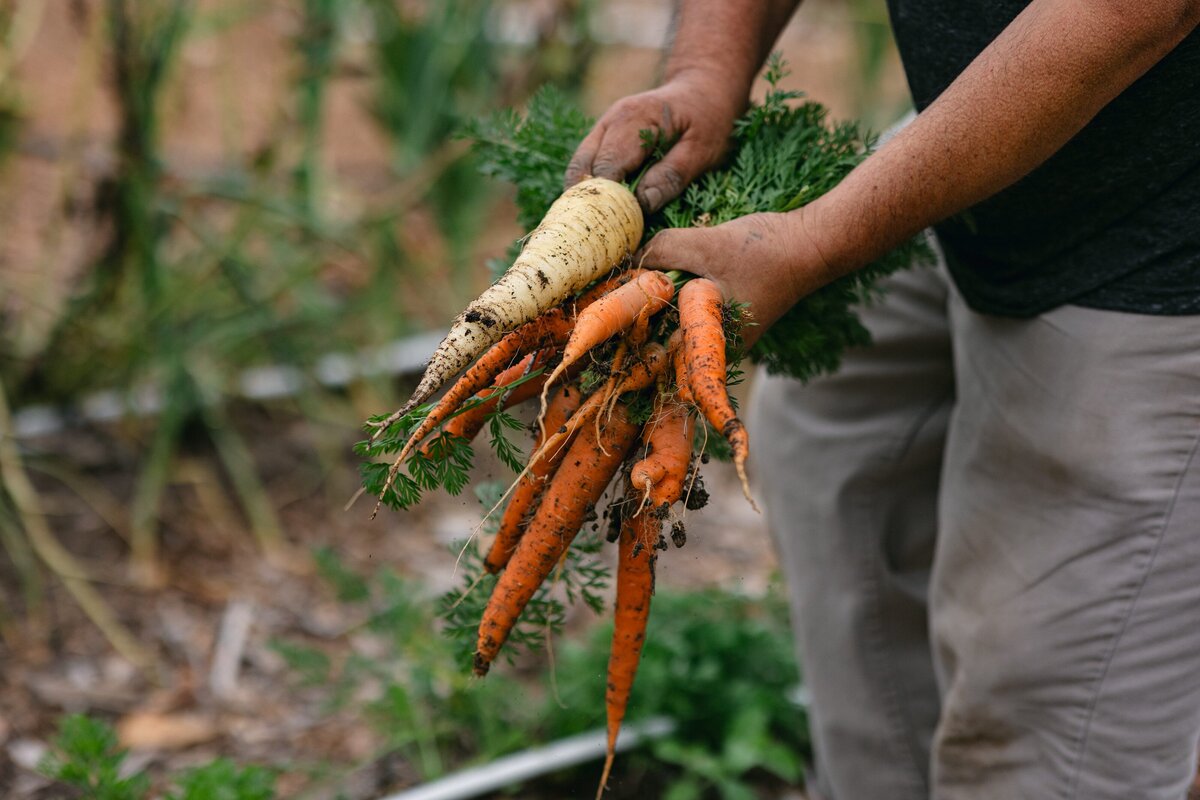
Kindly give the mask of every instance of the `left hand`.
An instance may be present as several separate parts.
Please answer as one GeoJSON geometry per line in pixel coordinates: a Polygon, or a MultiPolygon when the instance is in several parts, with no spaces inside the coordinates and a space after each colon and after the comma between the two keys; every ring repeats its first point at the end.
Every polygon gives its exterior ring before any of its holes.
{"type": "Polygon", "coordinates": [[[708,278],[719,286],[725,299],[748,303],[754,324],[744,330],[746,347],[751,346],[765,330],[802,298],[835,278],[836,274],[828,267],[807,231],[804,208],[786,213],[762,213],[749,215],[709,228],[678,228],[661,231],[633,258],[636,265],[666,270],[678,269],[708,278]]]}

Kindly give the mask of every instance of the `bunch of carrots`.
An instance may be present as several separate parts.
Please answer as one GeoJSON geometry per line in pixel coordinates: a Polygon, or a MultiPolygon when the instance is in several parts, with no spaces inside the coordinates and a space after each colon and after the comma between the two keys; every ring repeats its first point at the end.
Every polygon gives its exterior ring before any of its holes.
{"type": "Polygon", "coordinates": [[[620,499],[610,507],[612,538],[619,539],[614,632],[607,684],[608,747],[600,793],[604,788],[644,642],[658,551],[666,547],[662,526],[672,519],[672,506],[687,499],[695,481],[694,428],[700,416],[729,441],[744,491],[748,438],[727,393],[727,304],[716,285],[705,279],[635,267],[630,259],[644,235],[642,213],[627,186],[593,177],[565,191],[530,235],[511,269],[461,313],[432,358],[411,400],[390,416],[374,421],[373,439],[408,418],[460,372],[460,376],[414,426],[389,469],[380,496],[386,495],[410,456],[437,459],[446,435],[470,442],[491,412],[539,399],[535,444],[524,468],[505,496],[508,501],[483,566],[499,576],[479,625],[474,672],[486,674],[530,600],[555,569],[615,478],[620,499]],[[585,367],[594,379],[580,380],[585,367]]]}
{"type": "MultiPolygon", "coordinates": [[[[521,113],[506,111],[468,127],[482,171],[513,183],[519,221],[530,231],[509,270],[457,317],[409,402],[393,414],[373,419],[371,439],[357,447],[362,456],[399,456],[364,464],[364,486],[394,507],[417,503],[422,491],[440,485],[455,493],[466,485],[471,439],[487,426],[497,455],[520,475],[485,519],[507,502],[480,571],[494,585],[475,636],[474,671],[485,675],[507,640],[510,648],[528,633],[529,618],[547,617],[545,579],[594,542],[576,534],[598,517],[595,507],[610,485],[615,499],[607,510],[610,539],[619,539],[614,632],[607,688],[608,748],[602,791],[642,650],[658,554],[667,522],[677,545],[685,536],[675,504],[697,509],[707,497],[699,483],[693,441],[707,453],[724,439],[746,492],[747,433],[728,397],[727,386],[743,355],[773,373],[804,380],[836,369],[843,351],[870,341],[854,309],[877,294],[879,278],[925,260],[928,249],[916,238],[862,269],[834,281],[799,302],[743,352],[739,335],[745,312],[708,280],[634,264],[631,257],[654,229],[716,224],[755,212],[788,213],[834,188],[869,153],[874,139],[853,123],[829,124],[826,109],[780,87],[787,65],[773,55],[764,74],[768,91],[735,124],[726,161],[693,182],[684,194],[647,220],[626,185],[592,177],[561,193],[561,175],[592,122],[559,93],[544,87],[521,113]],[[504,409],[538,401],[533,453],[521,459],[503,437],[503,426],[519,425],[504,409]],[[432,398],[456,376],[460,376],[437,401],[432,398]]],[[[462,593],[447,612],[448,628],[458,629],[469,608],[462,593]]],[[[661,137],[646,131],[647,164],[664,155],[661,137]]],[[[593,598],[585,577],[580,594],[591,605],[593,598]]],[[[571,571],[561,570],[569,595],[571,571]]]]}

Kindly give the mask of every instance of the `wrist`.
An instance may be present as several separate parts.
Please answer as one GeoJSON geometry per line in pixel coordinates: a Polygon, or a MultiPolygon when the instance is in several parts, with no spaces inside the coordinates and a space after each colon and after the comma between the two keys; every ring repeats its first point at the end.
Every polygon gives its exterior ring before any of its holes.
{"type": "Polygon", "coordinates": [[[869,224],[846,216],[847,207],[838,194],[840,186],[804,207],[786,214],[792,218],[789,228],[793,237],[793,245],[810,266],[814,279],[824,285],[861,267],[877,255],[872,250],[873,233],[869,224]]]}
{"type": "Polygon", "coordinates": [[[740,80],[735,70],[726,69],[711,61],[701,63],[670,63],[661,88],[669,90],[677,90],[710,105],[723,122],[732,127],[733,121],[743,113],[748,105],[752,78],[740,80]]]}

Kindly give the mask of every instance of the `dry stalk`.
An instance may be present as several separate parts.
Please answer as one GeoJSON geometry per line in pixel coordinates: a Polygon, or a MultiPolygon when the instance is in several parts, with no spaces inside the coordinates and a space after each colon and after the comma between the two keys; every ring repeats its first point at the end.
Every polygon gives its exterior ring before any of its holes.
{"type": "Polygon", "coordinates": [[[0,383],[0,477],[12,500],[25,533],[33,550],[49,570],[60,579],[69,593],[118,653],[148,675],[156,674],[157,662],[153,654],[142,646],[128,629],[120,622],[111,608],[93,587],[86,571],[54,536],[41,509],[40,499],[28,476],[18,449],[4,387],[0,383]]]}

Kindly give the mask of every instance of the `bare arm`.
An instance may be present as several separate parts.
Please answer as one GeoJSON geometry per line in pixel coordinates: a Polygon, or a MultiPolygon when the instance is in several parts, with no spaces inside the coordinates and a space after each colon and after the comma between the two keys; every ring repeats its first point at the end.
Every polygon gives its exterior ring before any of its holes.
{"type": "Polygon", "coordinates": [[[566,172],[567,186],[591,174],[620,181],[642,164],[646,156],[639,134],[642,129],[659,130],[668,137],[680,137],[661,162],[646,172],[638,187],[638,198],[646,210],[655,211],[680,193],[692,179],[718,162],[726,149],[733,122],[746,106],[752,82],[780,32],[800,0],[680,0],[674,42],[666,65],[665,80],[659,88],[621,99],[603,115],[579,147],[566,172]]]}
{"type": "Polygon", "coordinates": [[[1038,0],[1028,6],[925,112],[813,208],[811,231],[836,275],[857,268],[923,228],[952,215],[1014,183],[1057,151],[1106,105],[1184,39],[1200,21],[1200,2],[1193,0],[1038,0]],[[852,225],[861,231],[850,236],[845,231],[852,225]]]}
{"type": "Polygon", "coordinates": [[[712,74],[714,84],[743,106],[746,102],[753,79],[800,0],[682,0],[679,5],[674,42],[667,62],[666,81],[686,70],[712,74]]]}
{"type": "Polygon", "coordinates": [[[754,215],[703,231],[666,231],[648,245],[656,263],[701,272],[717,280],[728,295],[750,302],[759,320],[768,326],[805,294],[865,264],[922,229],[960,211],[1010,185],[1057,151],[1109,102],[1186,37],[1200,22],[1200,0],[1034,0],[917,119],[825,196],[795,213],[754,215]]]}

